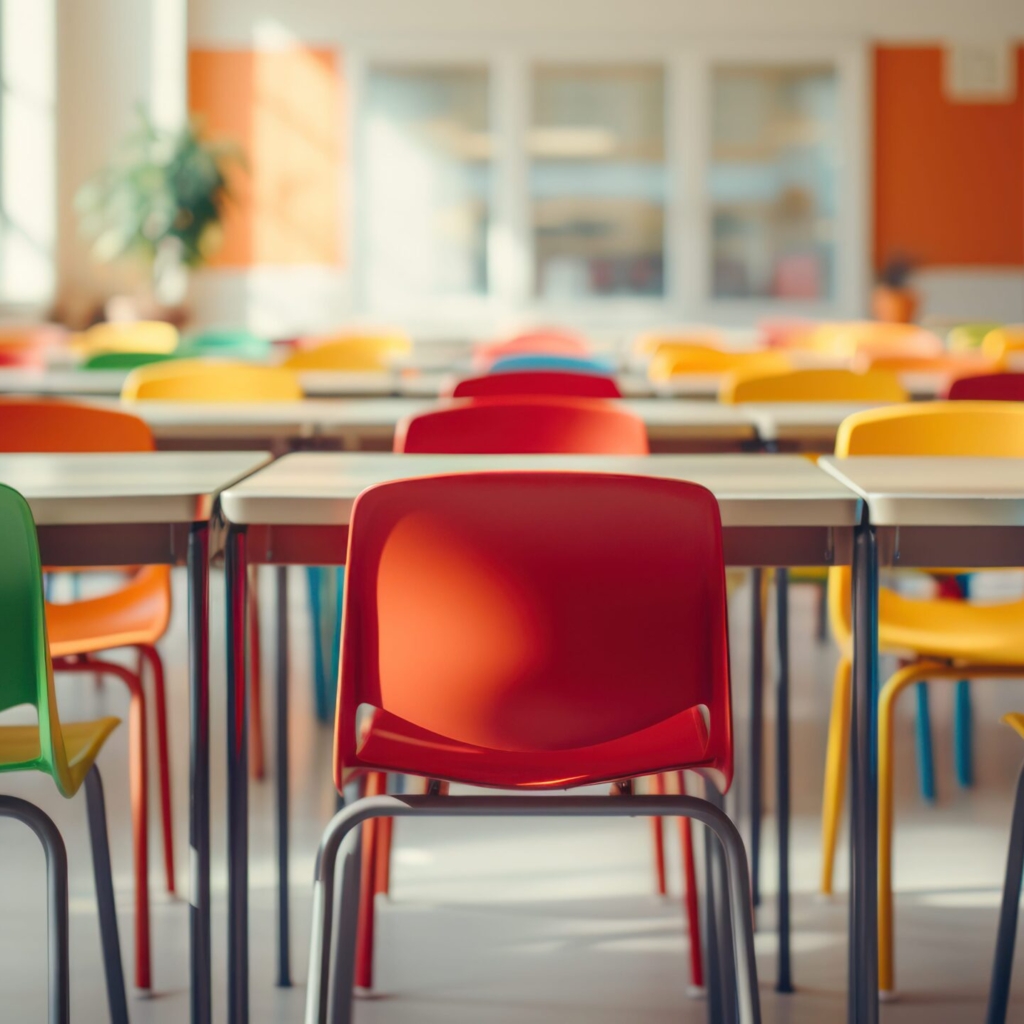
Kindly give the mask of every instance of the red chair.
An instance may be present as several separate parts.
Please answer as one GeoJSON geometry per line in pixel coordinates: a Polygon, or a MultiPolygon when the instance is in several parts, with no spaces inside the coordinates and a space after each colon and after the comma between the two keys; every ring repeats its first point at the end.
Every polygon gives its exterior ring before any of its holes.
{"type": "MultiPolygon", "coordinates": [[[[646,428],[637,415],[596,400],[534,397],[482,399],[416,415],[398,426],[395,438],[395,452],[426,454],[512,454],[535,453],[646,455],[649,451],[646,428]]],[[[703,987],[703,966],[700,950],[700,931],[691,830],[687,819],[680,820],[686,898],[691,939],[691,978],[694,989],[703,987]]],[[[377,876],[371,892],[388,892],[390,872],[391,819],[382,821],[379,850],[373,869],[377,876]]],[[[667,892],[662,821],[655,817],[652,821],[657,889],[662,896],[667,892]]],[[[372,940],[361,962],[360,987],[369,988],[372,981],[372,940]]],[[[654,792],[664,793],[664,779],[653,779],[654,792]]],[[[677,781],[681,792],[685,792],[681,772],[677,781]]],[[[376,825],[367,830],[376,838],[376,825]]],[[[371,901],[367,882],[367,902],[371,901]]]]}
{"type": "Polygon", "coordinates": [[[953,381],[947,390],[945,397],[951,400],[969,400],[1024,401],[1024,372],[1001,372],[960,378],[953,381]]]}
{"type": "Polygon", "coordinates": [[[600,400],[543,396],[519,396],[457,401],[438,409],[408,417],[397,425],[394,442],[395,452],[471,454],[527,454],[560,453],[641,455],[649,452],[645,423],[630,411],[610,405],[600,400]]]}
{"type": "MultiPolygon", "coordinates": [[[[354,829],[370,819],[412,815],[616,815],[696,817],[717,833],[725,851],[742,1024],[760,1021],[746,856],[738,831],[715,803],[686,796],[633,796],[631,779],[687,769],[700,770],[720,791],[728,788],[733,772],[726,595],[719,510],[712,493],[697,484],[644,477],[548,471],[457,474],[397,481],[369,488],[356,499],[350,523],[335,751],[335,781],[340,790],[354,776],[365,775],[379,794],[384,772],[428,779],[428,796],[366,796],[336,816],[324,833],[318,859],[306,1021],[349,1020],[357,932],[363,961],[367,950],[370,907],[357,898],[361,865],[373,864],[372,836],[364,832],[362,856],[354,829]],[[611,782],[611,797],[452,797],[445,790],[450,782],[532,792],[611,782]],[[343,845],[343,888],[331,986],[334,864],[343,845]],[[327,1007],[329,986],[337,1005],[327,1007]]],[[[721,861],[716,855],[711,879],[721,879],[721,861]]]]}
{"type": "Polygon", "coordinates": [[[588,373],[575,373],[564,371],[538,371],[518,371],[467,378],[456,381],[446,397],[469,398],[533,395],[611,399],[619,399],[623,396],[614,378],[588,373]]]}

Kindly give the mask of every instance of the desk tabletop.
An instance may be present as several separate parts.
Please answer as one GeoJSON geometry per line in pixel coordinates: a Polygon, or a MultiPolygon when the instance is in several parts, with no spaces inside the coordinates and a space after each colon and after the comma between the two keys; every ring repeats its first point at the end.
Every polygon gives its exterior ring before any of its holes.
{"type": "Polygon", "coordinates": [[[314,452],[289,454],[223,492],[220,500],[226,519],[238,525],[347,525],[354,500],[366,487],[396,479],[451,473],[508,470],[605,472],[693,481],[710,488],[720,503],[724,526],[780,526],[853,527],[859,499],[849,489],[801,456],[752,454],[620,456],[512,455],[413,455],[314,452]]]}
{"type": "Polygon", "coordinates": [[[210,518],[218,493],[269,463],[271,455],[261,452],[165,452],[91,453],[0,454],[0,482],[20,492],[27,499],[38,526],[100,524],[177,523],[203,522],[210,518]]]}
{"type": "Polygon", "coordinates": [[[871,522],[877,526],[950,526],[983,527],[1024,526],[1024,459],[963,457],[861,456],[838,458],[829,456],[818,461],[821,468],[862,497],[867,503],[871,522]]]}
{"type": "Polygon", "coordinates": [[[839,426],[847,417],[861,411],[877,407],[881,403],[824,402],[777,402],[773,403],[744,403],[738,407],[751,421],[762,441],[827,441],[830,449],[839,426]]]}

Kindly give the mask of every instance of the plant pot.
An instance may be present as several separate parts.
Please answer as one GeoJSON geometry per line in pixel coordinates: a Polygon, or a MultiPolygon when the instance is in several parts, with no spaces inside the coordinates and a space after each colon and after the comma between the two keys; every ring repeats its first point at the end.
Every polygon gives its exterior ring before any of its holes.
{"type": "Polygon", "coordinates": [[[896,288],[884,285],[878,285],[873,289],[871,305],[873,316],[877,321],[895,323],[913,323],[919,303],[919,294],[911,288],[896,288]]]}

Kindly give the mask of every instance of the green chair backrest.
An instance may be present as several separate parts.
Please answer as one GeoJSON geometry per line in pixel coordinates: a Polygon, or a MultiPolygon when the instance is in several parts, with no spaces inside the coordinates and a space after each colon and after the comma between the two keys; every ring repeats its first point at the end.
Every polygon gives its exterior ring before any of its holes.
{"type": "Polygon", "coordinates": [[[37,757],[18,765],[4,765],[5,768],[37,769],[52,775],[62,795],[70,795],[76,788],[69,770],[58,716],[46,628],[42,570],[35,524],[28,504],[20,493],[0,483],[0,711],[29,704],[37,709],[40,749],[37,757]]]}
{"type": "Polygon", "coordinates": [[[271,351],[270,342],[265,338],[260,337],[245,329],[210,329],[184,338],[180,341],[177,354],[181,357],[221,356],[258,360],[269,358],[271,351]]]}
{"type": "Polygon", "coordinates": [[[120,352],[113,351],[97,353],[87,358],[82,364],[82,368],[86,370],[130,370],[143,365],[172,360],[177,357],[172,354],[145,352],[120,352]]]}

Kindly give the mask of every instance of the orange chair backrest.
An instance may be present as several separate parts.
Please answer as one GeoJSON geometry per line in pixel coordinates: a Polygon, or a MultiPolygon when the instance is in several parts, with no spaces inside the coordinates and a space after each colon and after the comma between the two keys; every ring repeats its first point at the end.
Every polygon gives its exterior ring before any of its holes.
{"type": "Polygon", "coordinates": [[[859,372],[884,371],[899,373],[930,373],[946,375],[965,375],[990,372],[997,368],[997,364],[983,355],[966,354],[950,354],[935,356],[923,356],[911,354],[880,354],[865,350],[854,356],[853,368],[859,372]]]}
{"type": "MultiPolygon", "coordinates": [[[[366,704],[419,730],[433,746],[469,748],[485,762],[488,751],[520,752],[524,759],[607,744],[686,714],[706,713],[705,763],[727,786],[732,770],[727,618],[720,518],[714,495],[697,484],[611,474],[546,472],[487,472],[401,480],[368,488],[355,501],[350,526],[335,755],[335,776],[360,765],[356,712],[366,704]]],[[[610,762],[584,782],[615,778],[616,766],[610,762]]],[[[651,773],[669,767],[649,764],[651,773]]]]}
{"type": "Polygon", "coordinates": [[[697,344],[672,342],[660,345],[654,353],[648,367],[648,374],[651,380],[657,382],[666,382],[677,376],[688,375],[710,375],[741,371],[781,372],[792,368],[791,362],[784,353],[778,350],[764,351],[729,351],[697,344]]]}
{"type": "Polygon", "coordinates": [[[564,453],[577,454],[648,454],[649,448],[645,424],[637,415],[600,400],[528,396],[466,400],[407,418],[396,429],[394,451],[411,453],[502,454],[564,453]]]}
{"type": "Polygon", "coordinates": [[[525,354],[545,354],[549,355],[586,356],[591,354],[591,346],[587,339],[581,335],[568,330],[557,328],[541,328],[523,332],[498,340],[484,343],[475,347],[473,358],[473,366],[478,369],[486,369],[491,363],[505,356],[525,354]]]}
{"type": "Polygon", "coordinates": [[[768,402],[905,402],[908,396],[895,373],[881,371],[859,374],[844,369],[802,369],[773,374],[755,373],[733,373],[723,380],[719,393],[719,400],[725,403],[768,402]]]}
{"type": "Polygon", "coordinates": [[[45,452],[58,453],[81,452],[121,452],[154,450],[155,444],[151,430],[142,419],[126,413],[78,403],[50,399],[30,400],[0,399],[0,452],[45,452]]]}

